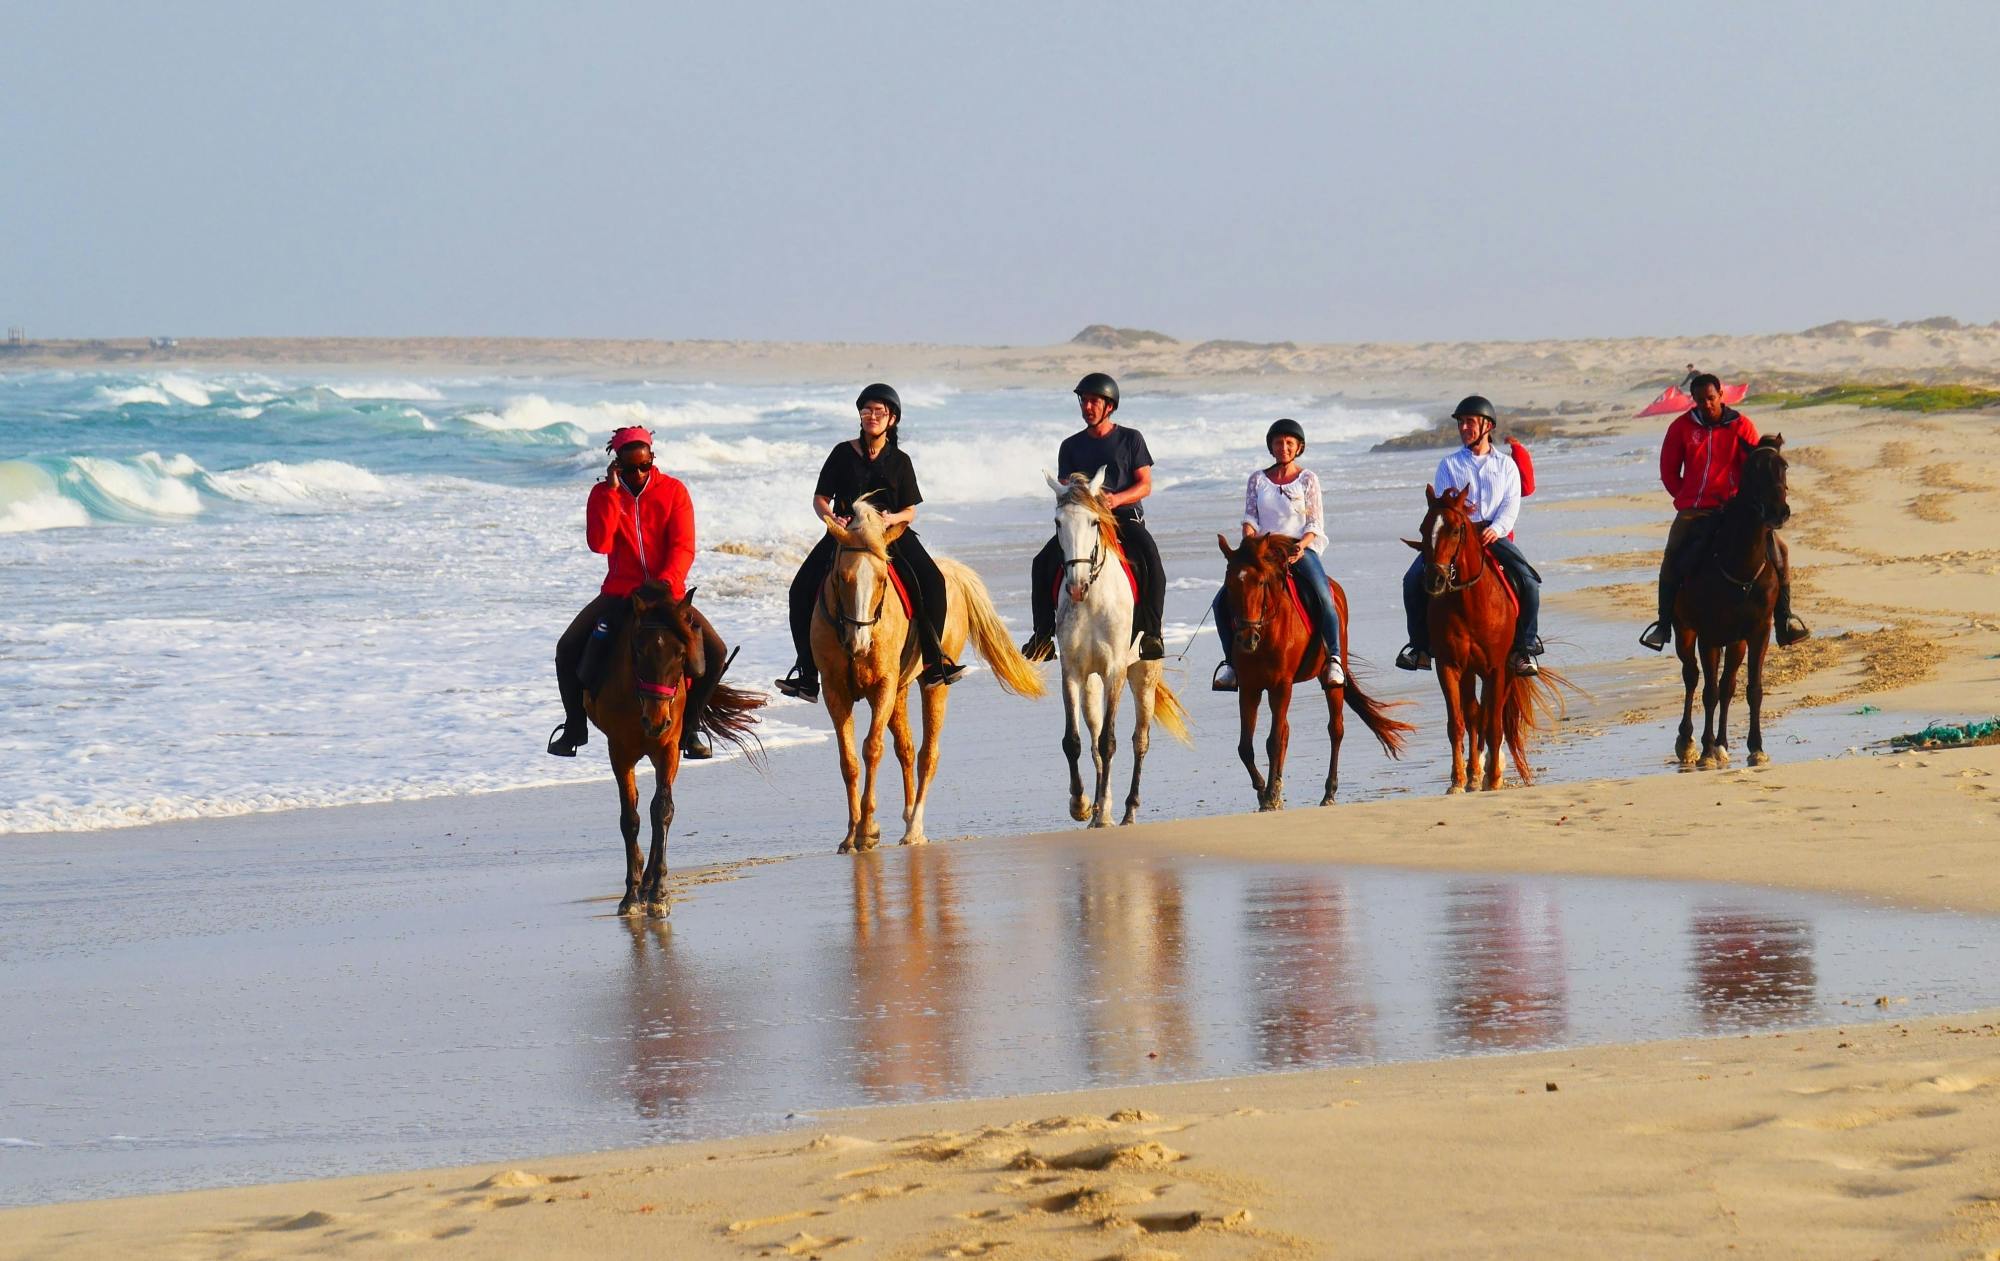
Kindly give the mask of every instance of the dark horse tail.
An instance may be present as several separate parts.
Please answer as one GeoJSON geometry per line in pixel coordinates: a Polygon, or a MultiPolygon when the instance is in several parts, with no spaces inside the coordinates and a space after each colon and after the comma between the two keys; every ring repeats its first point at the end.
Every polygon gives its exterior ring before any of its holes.
{"type": "MultiPolygon", "coordinates": [[[[768,696],[718,682],[703,699],[699,711],[687,717],[703,735],[730,743],[755,766],[762,767],[765,759],[762,743],[754,729],[758,721],[756,712],[767,704],[768,696]]],[[[736,655],[733,650],[723,666],[724,674],[736,655]]]]}
{"type": "Polygon", "coordinates": [[[1400,758],[1403,751],[1405,738],[1416,730],[1415,726],[1390,717],[1390,711],[1411,703],[1406,701],[1385,703],[1365,695],[1350,673],[1344,688],[1346,703],[1381,744],[1385,752],[1393,758],[1400,758]]]}
{"type": "MultiPolygon", "coordinates": [[[[1503,737],[1516,766],[1517,773],[1524,782],[1532,782],[1532,772],[1527,760],[1527,751],[1537,733],[1567,712],[1563,689],[1580,690],[1562,674],[1544,665],[1535,676],[1507,676],[1508,684],[1502,717],[1503,737]]],[[[1497,758],[1499,752],[1494,749],[1489,755],[1497,758]]]]}

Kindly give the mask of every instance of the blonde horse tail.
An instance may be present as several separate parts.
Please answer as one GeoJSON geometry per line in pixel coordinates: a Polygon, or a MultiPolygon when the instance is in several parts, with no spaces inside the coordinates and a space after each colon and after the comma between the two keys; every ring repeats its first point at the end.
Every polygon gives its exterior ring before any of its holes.
{"type": "Polygon", "coordinates": [[[981,579],[967,565],[939,556],[935,561],[946,580],[950,599],[960,603],[966,613],[970,638],[1004,690],[1023,697],[1038,698],[1046,692],[1041,676],[1016,648],[1005,624],[999,616],[981,579]]]}
{"type": "Polygon", "coordinates": [[[1518,775],[1525,782],[1533,782],[1526,754],[1535,737],[1544,729],[1552,729],[1558,719],[1568,713],[1564,689],[1581,693],[1581,689],[1560,673],[1548,667],[1542,667],[1536,675],[1510,679],[1502,720],[1504,740],[1515,764],[1518,775]]]}
{"type": "Polygon", "coordinates": [[[1188,714],[1182,703],[1163,677],[1158,677],[1153,686],[1154,719],[1173,737],[1189,747],[1194,747],[1188,724],[1188,714]]]}

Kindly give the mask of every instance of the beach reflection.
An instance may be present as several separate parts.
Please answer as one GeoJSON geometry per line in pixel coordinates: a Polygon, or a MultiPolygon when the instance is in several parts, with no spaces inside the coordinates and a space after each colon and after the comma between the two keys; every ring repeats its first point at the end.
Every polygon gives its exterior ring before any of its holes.
{"type": "Polygon", "coordinates": [[[849,953],[854,1011],[863,1018],[848,1025],[854,1032],[852,1050],[856,1082],[871,1101],[932,1097],[964,1089],[966,1083],[964,1019],[980,1002],[971,990],[966,943],[953,855],[946,849],[922,846],[893,857],[875,851],[856,855],[852,864],[852,930],[849,953]]]}
{"type": "Polygon", "coordinates": [[[1077,913],[1070,922],[1077,966],[1074,990],[1081,1011],[1084,1064],[1093,1080],[1119,1079],[1188,1071],[1197,1065],[1198,1046],[1189,1016],[1184,892],[1179,868],[1164,863],[1096,860],[1075,866],[1077,913]]]}
{"type": "Polygon", "coordinates": [[[630,1058],[623,1077],[637,1114],[648,1119],[671,1118],[697,1107],[717,1070],[731,1058],[731,1029],[723,1012],[711,1009],[712,1004],[701,983],[700,971],[676,954],[670,921],[633,918],[623,921],[630,935],[629,965],[624,978],[623,1006],[630,1038],[630,1058]]]}
{"type": "Polygon", "coordinates": [[[1449,889],[1443,944],[1445,958],[1438,1007],[1446,1037],[1478,1049],[1520,1049],[1554,1043],[1562,1037],[1568,1024],[1566,963],[1558,902],[1517,882],[1495,882],[1449,889]]]}
{"type": "Polygon", "coordinates": [[[1815,1008],[1817,989],[1812,926],[1801,919],[1714,908],[1697,909],[1689,924],[1692,975],[1691,992],[1706,1031],[1797,1021],[1815,1008]]]}
{"type": "Polygon", "coordinates": [[[1271,878],[1248,887],[1244,910],[1244,928],[1252,971],[1251,997],[1258,1067],[1279,1068],[1374,1055],[1373,1010],[1358,961],[1359,949],[1351,933],[1347,890],[1339,879],[1329,876],[1271,878]]]}

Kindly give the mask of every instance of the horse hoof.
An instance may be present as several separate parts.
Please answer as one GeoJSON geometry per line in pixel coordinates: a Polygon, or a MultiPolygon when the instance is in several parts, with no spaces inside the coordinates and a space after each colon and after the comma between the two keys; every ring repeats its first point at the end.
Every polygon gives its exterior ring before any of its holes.
{"type": "Polygon", "coordinates": [[[928,843],[928,838],[922,832],[906,833],[901,839],[899,844],[905,846],[920,846],[928,843]]]}
{"type": "Polygon", "coordinates": [[[616,914],[621,917],[628,917],[633,915],[638,904],[635,898],[628,895],[620,901],[616,914]]]}
{"type": "Polygon", "coordinates": [[[1465,785],[1453,784],[1446,789],[1446,795],[1457,795],[1469,791],[1465,785]]]}
{"type": "Polygon", "coordinates": [[[855,846],[852,840],[848,839],[841,842],[836,853],[845,855],[854,852],[855,846]]]}
{"type": "Polygon", "coordinates": [[[1075,821],[1082,822],[1088,820],[1091,816],[1091,811],[1081,798],[1073,799],[1069,807],[1070,816],[1075,821]]]}
{"type": "Polygon", "coordinates": [[[1720,765],[1719,761],[1710,754],[1703,754],[1695,763],[1697,769],[1704,770],[1714,769],[1720,765]]]}
{"type": "Polygon", "coordinates": [[[1754,767],[1768,764],[1771,760],[1768,754],[1760,750],[1749,754],[1747,764],[1754,767]]]}
{"type": "Polygon", "coordinates": [[[1107,816],[1102,813],[1095,813],[1091,815],[1088,827],[1091,829],[1101,829],[1106,828],[1110,825],[1107,816]]]}
{"type": "Polygon", "coordinates": [[[670,912],[670,905],[664,901],[655,901],[647,904],[646,910],[649,917],[655,919],[664,919],[668,917],[670,912]]]}

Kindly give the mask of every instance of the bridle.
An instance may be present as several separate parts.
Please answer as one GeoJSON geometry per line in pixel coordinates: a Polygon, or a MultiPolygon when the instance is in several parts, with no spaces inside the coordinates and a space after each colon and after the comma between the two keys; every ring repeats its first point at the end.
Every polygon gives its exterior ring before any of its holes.
{"type": "MultiPolygon", "coordinates": [[[[1424,556],[1427,579],[1432,575],[1441,576],[1443,585],[1434,589],[1427,580],[1426,594],[1434,597],[1463,591],[1474,585],[1483,577],[1486,570],[1484,564],[1479,564],[1471,576],[1463,581],[1458,581],[1458,563],[1456,559],[1440,564],[1435,558],[1435,531],[1426,535],[1427,546],[1424,556]]],[[[1465,538],[1459,545],[1460,552],[1466,551],[1466,542],[1470,537],[1470,524],[1467,525],[1465,538]]],[[[1473,548],[1475,556],[1482,555],[1482,549],[1473,548]]]]}
{"type": "MultiPolygon", "coordinates": [[[[885,580],[878,594],[872,616],[865,619],[858,619],[848,615],[834,603],[833,596],[834,581],[838,574],[829,572],[828,580],[822,587],[822,610],[837,628],[861,629],[875,626],[880,620],[884,609],[889,582],[885,580]]],[[[837,547],[837,553],[862,553],[874,555],[871,548],[844,546],[837,547]]]]}
{"type": "Polygon", "coordinates": [[[650,621],[642,617],[635,626],[631,639],[631,663],[634,691],[639,697],[670,701],[677,697],[682,683],[666,684],[644,679],[640,667],[640,631],[650,628],[671,633],[675,629],[671,623],[663,621],[650,621]]]}

